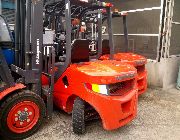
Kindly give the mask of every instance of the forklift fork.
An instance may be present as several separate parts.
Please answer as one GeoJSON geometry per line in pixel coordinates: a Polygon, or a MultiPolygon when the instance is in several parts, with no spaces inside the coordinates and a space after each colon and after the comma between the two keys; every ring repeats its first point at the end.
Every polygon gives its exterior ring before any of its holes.
{"type": "Polygon", "coordinates": [[[47,97],[46,98],[47,104],[46,102],[47,113],[46,115],[47,119],[51,119],[52,118],[53,106],[53,95],[52,95],[54,88],[54,80],[55,64],[55,51],[54,47],[45,46],[44,48],[43,55],[43,63],[44,65],[42,74],[46,76],[47,77],[48,77],[49,84],[45,86],[42,86],[42,92],[43,96],[47,97]]]}

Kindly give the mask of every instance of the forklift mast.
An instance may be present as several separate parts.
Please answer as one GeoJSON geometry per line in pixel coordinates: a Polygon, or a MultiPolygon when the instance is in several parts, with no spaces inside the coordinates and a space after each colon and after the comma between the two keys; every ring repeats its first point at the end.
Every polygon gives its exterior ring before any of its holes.
{"type": "Polygon", "coordinates": [[[32,89],[35,93],[40,94],[41,94],[41,83],[42,63],[43,42],[43,1],[41,0],[16,0],[16,15],[15,36],[15,65],[11,66],[12,71],[16,72],[17,73],[22,76],[25,83],[25,84],[29,84],[32,85],[32,89]]]}
{"type": "MultiPolygon", "coordinates": [[[[123,28],[125,43],[125,52],[128,52],[129,48],[128,40],[128,36],[127,21],[127,13],[118,12],[117,10],[117,12],[113,12],[112,14],[112,18],[122,18],[123,20],[123,28]]],[[[103,24],[107,19],[107,13],[103,13],[103,17],[102,22],[103,24]]]]}
{"type": "Polygon", "coordinates": [[[43,23],[43,19],[44,1],[42,0],[16,0],[16,14],[15,37],[15,60],[16,60],[14,65],[11,65],[11,70],[21,76],[20,77],[18,81],[19,82],[24,83],[28,89],[37,94],[41,97],[46,97],[47,118],[49,119],[52,117],[53,105],[53,99],[52,94],[54,86],[54,73],[55,55],[55,51],[53,47],[54,44],[43,44],[43,36],[44,32],[43,23]],[[48,85],[44,86],[42,86],[42,80],[41,82],[42,74],[48,77],[49,83],[48,85]]]}
{"type": "MultiPolygon", "coordinates": [[[[103,20],[104,18],[102,14],[102,10],[96,10],[94,11],[88,11],[85,15],[81,17],[81,22],[89,23],[93,24],[91,25],[92,30],[91,35],[92,33],[92,39],[94,39],[98,41],[97,46],[98,46],[97,49],[97,59],[99,59],[102,55],[102,28],[103,20]],[[95,38],[93,34],[96,34],[96,32],[99,32],[97,33],[99,35],[95,35],[95,38]],[[97,26],[94,27],[94,25],[95,25],[97,26]],[[96,27],[97,27],[99,28],[96,29],[96,27]],[[94,29],[95,28],[95,31],[94,29]]],[[[111,40],[114,39],[110,36],[114,36],[112,34],[112,25],[111,21],[112,19],[112,15],[108,15],[110,16],[105,18],[110,20],[107,20],[108,31],[109,39],[111,40]]],[[[111,51],[109,52],[112,54],[114,54],[114,50],[113,48],[115,47],[110,47],[111,51]]],[[[109,47],[110,45],[112,46],[113,41],[111,42],[109,42],[109,47]]],[[[88,35],[88,30],[87,33],[88,35]]]]}

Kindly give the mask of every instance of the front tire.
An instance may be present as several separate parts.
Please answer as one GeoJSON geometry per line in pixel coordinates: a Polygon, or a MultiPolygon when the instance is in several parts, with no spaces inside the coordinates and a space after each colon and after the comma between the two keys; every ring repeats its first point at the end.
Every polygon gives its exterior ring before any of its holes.
{"type": "Polygon", "coordinates": [[[78,97],[77,97],[74,102],[73,110],[72,114],[72,118],[73,132],[77,134],[84,134],[85,132],[85,101],[84,101],[78,97]]]}
{"type": "Polygon", "coordinates": [[[21,91],[23,92],[16,93],[9,96],[0,106],[0,131],[3,136],[10,139],[23,139],[28,137],[35,133],[39,128],[43,122],[44,118],[45,118],[46,110],[44,102],[40,96],[29,91],[21,91]]]}

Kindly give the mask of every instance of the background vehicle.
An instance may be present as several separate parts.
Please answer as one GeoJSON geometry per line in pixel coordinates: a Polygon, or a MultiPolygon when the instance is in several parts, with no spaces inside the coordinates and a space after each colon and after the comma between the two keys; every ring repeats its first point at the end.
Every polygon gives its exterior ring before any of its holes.
{"type": "MultiPolygon", "coordinates": [[[[114,60],[120,61],[134,66],[137,70],[138,74],[137,78],[138,90],[138,94],[140,95],[146,92],[147,88],[147,71],[145,66],[147,62],[147,59],[144,57],[140,55],[129,52],[128,51],[128,35],[127,24],[126,19],[127,13],[122,13],[117,11],[113,13],[113,17],[116,18],[116,17],[123,18],[123,25],[125,41],[125,51],[127,52],[118,53],[114,54],[114,60]]],[[[103,43],[103,56],[99,59],[103,60],[105,60],[109,59],[109,51],[108,40],[104,40],[103,43]]],[[[104,21],[106,18],[106,14],[103,19],[104,21]]]]}

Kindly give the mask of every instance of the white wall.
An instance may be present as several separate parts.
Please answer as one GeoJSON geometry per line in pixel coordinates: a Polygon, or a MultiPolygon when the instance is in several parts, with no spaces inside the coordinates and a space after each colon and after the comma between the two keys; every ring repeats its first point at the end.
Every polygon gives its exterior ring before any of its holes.
{"type": "Polygon", "coordinates": [[[148,75],[148,84],[149,86],[160,87],[164,89],[165,90],[174,87],[176,85],[177,79],[180,63],[180,57],[173,57],[166,59],[162,59],[162,61],[160,62],[158,62],[150,60],[149,61],[147,65],[148,75]]]}

